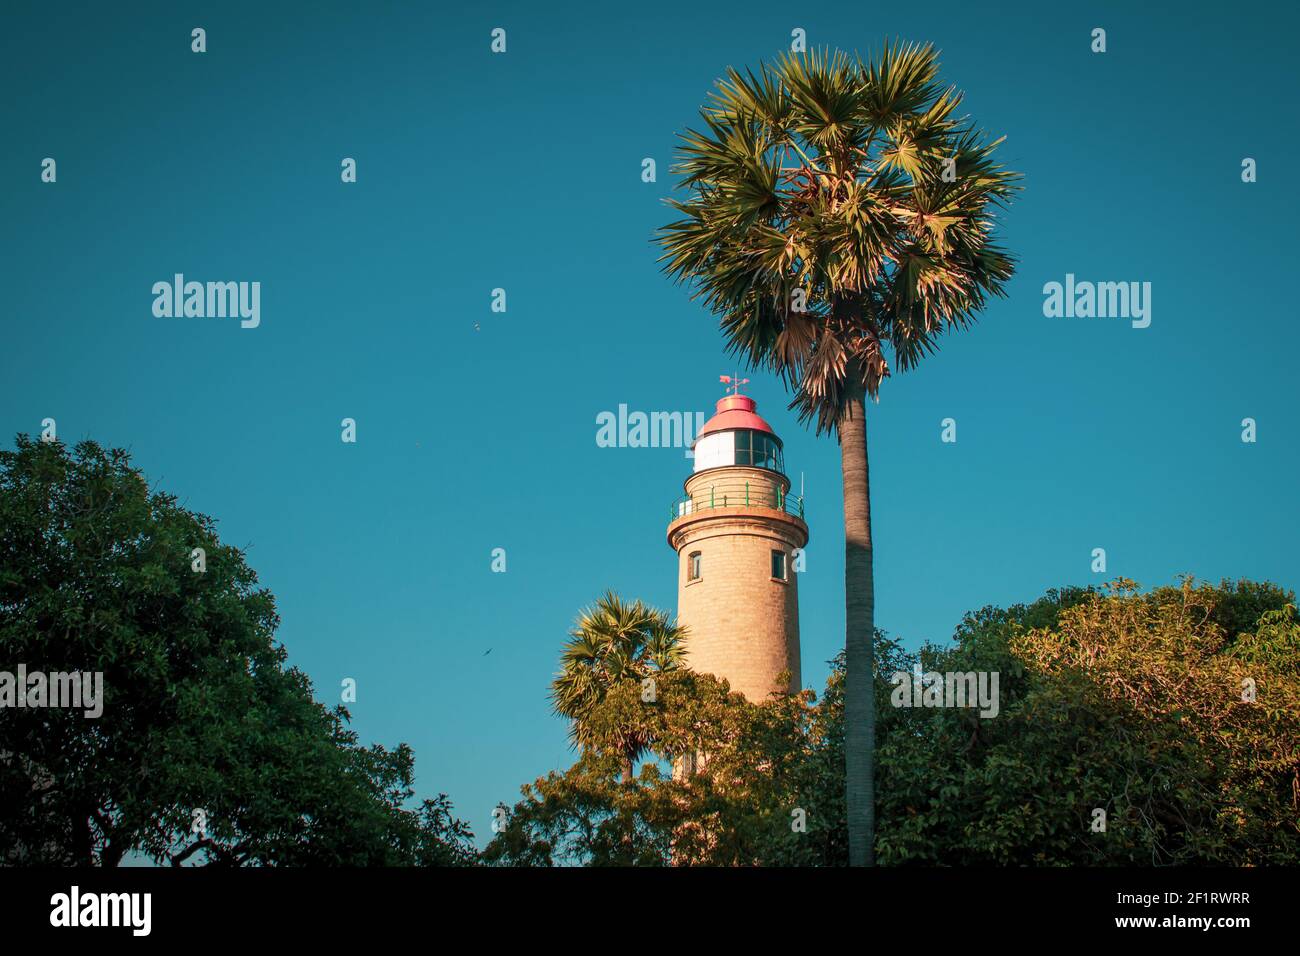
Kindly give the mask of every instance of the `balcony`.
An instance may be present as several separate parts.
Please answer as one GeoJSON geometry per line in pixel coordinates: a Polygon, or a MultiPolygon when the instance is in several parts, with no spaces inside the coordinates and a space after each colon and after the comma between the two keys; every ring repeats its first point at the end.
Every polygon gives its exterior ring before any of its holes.
{"type": "Polygon", "coordinates": [[[670,522],[689,515],[704,513],[713,508],[775,510],[804,520],[804,501],[802,496],[788,495],[778,484],[762,482],[719,483],[706,490],[702,489],[693,496],[685,495],[674,500],[670,506],[669,518],[670,522]]]}

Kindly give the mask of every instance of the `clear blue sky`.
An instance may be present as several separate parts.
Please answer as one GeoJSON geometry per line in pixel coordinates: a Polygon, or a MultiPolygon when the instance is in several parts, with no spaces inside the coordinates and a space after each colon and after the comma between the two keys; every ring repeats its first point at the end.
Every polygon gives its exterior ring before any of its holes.
{"type": "MultiPolygon", "coordinates": [[[[414,745],[421,794],[447,791],[481,838],[497,801],[515,802],[520,784],[573,759],[545,695],[565,633],[580,606],[608,587],[672,608],[676,567],[663,530],[689,464],[678,450],[597,448],[596,415],[605,410],[711,410],[730,365],[714,319],[659,273],[649,236],[666,220],[673,146],[722,70],[774,56],[801,26],[812,44],[874,51],[886,35],[936,42],[976,121],[1006,139],[1003,156],[1027,177],[1003,238],[1022,260],[1009,296],[915,372],[889,381],[869,415],[879,624],[910,644],[946,639],[967,609],[1030,600],[1052,585],[1092,583],[1091,549],[1106,548],[1109,570],[1155,586],[1183,572],[1296,582],[1297,474],[1294,157],[1299,154],[1293,41],[1300,27],[1294,6],[1184,5],[1176,16],[1129,4],[790,4],[751,0],[696,5],[496,4],[465,13],[430,3],[135,5],[6,4],[0,39],[4,291],[0,427],[4,445],[53,416],[63,437],[127,446],[153,480],[218,521],[277,597],[289,654],[332,703],[344,676],[358,679],[355,726],[364,739],[414,745]],[[243,331],[234,320],[154,319],[150,287],[179,271],[191,279],[261,281],[261,328],[243,331]],[[1152,282],[1152,322],[1044,318],[1042,286],[1070,273],[1084,280],[1152,282]],[[341,158],[358,159],[359,183],[340,184],[341,158]],[[491,28],[507,29],[508,53],[489,53],[491,28]],[[341,418],[358,420],[358,444],[340,442],[341,418]],[[192,27],[206,28],[209,53],[190,53],[192,27]],[[1108,30],[1108,53],[1090,53],[1090,30],[1108,30]],[[57,159],[58,183],[39,182],[42,158],[57,159]],[[958,420],[957,444],[939,442],[943,418],[958,420]],[[1258,443],[1240,442],[1242,418],[1258,420],[1258,443]],[[1259,182],[1241,183],[1242,158],[1258,160],[1259,182]],[[507,289],[508,313],[488,310],[494,287],[507,289]],[[659,182],[641,182],[642,158],[657,159],[659,182]],[[508,573],[490,572],[494,547],[507,549],[508,573]]],[[[843,550],[838,447],[799,428],[776,381],[759,373],[750,392],[785,441],[787,469],[806,476],[811,545],[800,587],[805,685],[820,688],[843,635],[843,550]]]]}

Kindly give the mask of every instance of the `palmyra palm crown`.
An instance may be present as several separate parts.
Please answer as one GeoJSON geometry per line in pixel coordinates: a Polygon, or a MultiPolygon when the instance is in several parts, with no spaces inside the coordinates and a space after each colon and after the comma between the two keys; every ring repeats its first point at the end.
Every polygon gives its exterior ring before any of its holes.
{"type": "Polygon", "coordinates": [[[834,429],[856,384],[873,398],[889,371],[886,350],[901,372],[935,349],[935,339],[946,327],[965,327],[1012,273],[1012,258],[991,240],[995,208],[1009,200],[1017,176],[993,161],[1000,139],[989,143],[956,113],[962,95],[937,83],[938,61],[933,46],[887,45],[876,63],[838,53],[788,54],[757,72],[729,70],[701,114],[706,129],[684,133],[679,167],[691,198],[668,202],[686,217],[663,228],[659,237],[669,275],[695,283],[697,293],[720,318],[731,347],[756,367],[768,367],[786,379],[804,418],[816,418],[818,431],[834,429]]]}

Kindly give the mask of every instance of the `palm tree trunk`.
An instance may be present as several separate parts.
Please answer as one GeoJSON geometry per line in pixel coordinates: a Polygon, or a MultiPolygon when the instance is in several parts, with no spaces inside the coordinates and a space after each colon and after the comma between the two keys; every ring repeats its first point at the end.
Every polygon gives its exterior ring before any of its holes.
{"type": "Polygon", "coordinates": [[[874,800],[875,708],[874,653],[874,588],[868,463],[865,426],[864,389],[856,385],[837,427],[841,449],[846,549],[845,579],[846,599],[846,665],[844,686],[846,794],[850,866],[872,866],[874,861],[874,800]]]}

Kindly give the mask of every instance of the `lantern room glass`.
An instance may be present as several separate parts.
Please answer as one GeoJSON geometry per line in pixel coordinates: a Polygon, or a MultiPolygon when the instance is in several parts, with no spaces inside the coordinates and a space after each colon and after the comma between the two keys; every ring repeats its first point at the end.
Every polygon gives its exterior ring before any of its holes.
{"type": "Polygon", "coordinates": [[[761,432],[746,430],[737,430],[735,434],[735,464],[763,468],[784,474],[782,449],[780,443],[771,435],[761,432]]]}

